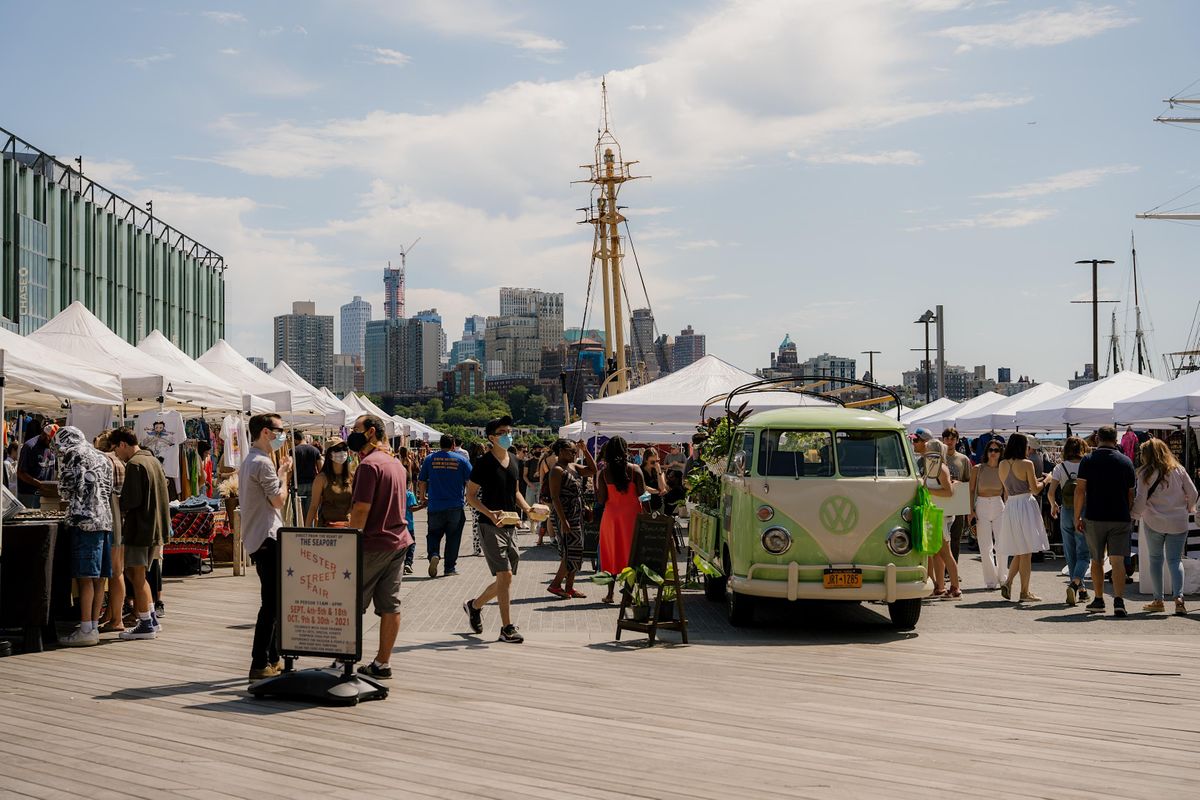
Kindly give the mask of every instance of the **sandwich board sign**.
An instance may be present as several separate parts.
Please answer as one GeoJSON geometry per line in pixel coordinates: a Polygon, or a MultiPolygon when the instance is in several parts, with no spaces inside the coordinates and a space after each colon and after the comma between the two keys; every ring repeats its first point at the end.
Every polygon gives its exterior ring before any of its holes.
{"type": "Polygon", "coordinates": [[[279,550],[279,651],[282,656],[313,656],[358,662],[362,654],[362,611],[360,597],[362,558],[361,535],[359,531],[345,528],[283,528],[278,532],[279,550]]]}

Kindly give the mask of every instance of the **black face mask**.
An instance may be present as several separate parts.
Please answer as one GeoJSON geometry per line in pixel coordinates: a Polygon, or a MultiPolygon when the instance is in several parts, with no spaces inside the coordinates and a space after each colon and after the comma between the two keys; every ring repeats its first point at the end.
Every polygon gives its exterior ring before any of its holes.
{"type": "Polygon", "coordinates": [[[367,446],[368,442],[365,434],[357,431],[352,431],[347,438],[347,445],[352,452],[359,453],[367,446]]]}

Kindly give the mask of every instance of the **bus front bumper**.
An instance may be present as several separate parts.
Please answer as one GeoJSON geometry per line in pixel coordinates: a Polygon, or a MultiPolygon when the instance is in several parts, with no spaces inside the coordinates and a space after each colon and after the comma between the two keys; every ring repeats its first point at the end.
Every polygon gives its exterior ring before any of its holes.
{"type": "Polygon", "coordinates": [[[746,577],[729,575],[729,587],[738,593],[752,596],[782,598],[793,600],[803,599],[892,602],[899,600],[924,598],[931,595],[932,587],[924,566],[898,567],[894,564],[880,565],[829,565],[836,569],[861,569],[863,579],[862,586],[853,588],[825,588],[823,581],[824,567],[803,566],[794,563],[785,565],[752,564],[746,577]]]}

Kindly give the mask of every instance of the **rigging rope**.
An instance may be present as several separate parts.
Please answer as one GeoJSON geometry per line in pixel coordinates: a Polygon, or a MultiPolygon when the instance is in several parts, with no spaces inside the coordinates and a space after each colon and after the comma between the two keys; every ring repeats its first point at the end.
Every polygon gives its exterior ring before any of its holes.
{"type": "Polygon", "coordinates": [[[571,391],[567,398],[567,405],[564,409],[564,419],[569,416],[570,406],[574,401],[578,388],[580,375],[580,365],[582,358],[582,339],[585,335],[590,309],[599,232],[598,228],[594,228],[593,250],[589,266],[589,275],[580,330],[580,340],[577,344],[576,359],[572,379],[571,391]]]}

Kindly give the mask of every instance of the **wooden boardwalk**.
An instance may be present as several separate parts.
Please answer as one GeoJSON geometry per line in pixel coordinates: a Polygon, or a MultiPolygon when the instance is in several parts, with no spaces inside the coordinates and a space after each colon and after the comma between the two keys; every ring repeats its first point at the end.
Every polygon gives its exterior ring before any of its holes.
{"type": "MultiPolygon", "coordinates": [[[[569,607],[549,596],[519,605],[521,616],[548,608],[520,647],[495,642],[495,611],[489,609],[485,636],[465,635],[458,605],[483,582],[481,559],[463,559],[461,578],[413,581],[405,591],[406,622],[396,650],[390,698],[350,709],[250,699],[245,691],[250,629],[257,602],[257,579],[217,575],[171,582],[161,639],[0,658],[0,797],[137,797],[688,798],[1129,798],[1193,797],[1200,782],[1200,642],[1189,619],[1169,636],[1133,619],[1068,636],[1058,624],[1035,633],[931,632],[899,636],[878,625],[837,636],[773,629],[735,635],[714,625],[699,625],[690,647],[612,643],[614,608],[569,607]]],[[[527,586],[545,577],[548,560],[525,562],[527,586]]],[[[704,620],[714,615],[697,592],[686,599],[704,620]]],[[[375,646],[373,616],[364,649],[375,646]]]]}

